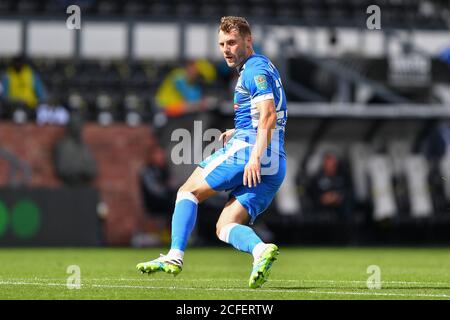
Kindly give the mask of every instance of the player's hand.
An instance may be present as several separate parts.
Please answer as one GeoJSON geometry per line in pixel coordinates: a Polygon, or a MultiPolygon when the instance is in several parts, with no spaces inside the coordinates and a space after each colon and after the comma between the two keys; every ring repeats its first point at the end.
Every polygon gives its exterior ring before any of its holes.
{"type": "Polygon", "coordinates": [[[243,181],[243,186],[247,185],[251,188],[252,186],[256,187],[258,183],[261,183],[261,166],[260,159],[256,157],[252,156],[251,157],[244,170],[243,181]]]}
{"type": "Polygon", "coordinates": [[[235,129],[230,129],[221,134],[219,138],[219,142],[220,141],[224,140],[223,141],[224,146],[231,138],[234,134],[235,133],[235,129]]]}

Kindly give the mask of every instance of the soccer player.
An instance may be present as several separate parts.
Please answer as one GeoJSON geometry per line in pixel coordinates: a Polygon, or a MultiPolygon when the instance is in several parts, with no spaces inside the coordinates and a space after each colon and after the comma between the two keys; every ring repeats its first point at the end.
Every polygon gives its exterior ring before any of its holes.
{"type": "Polygon", "coordinates": [[[137,264],[137,269],[145,273],[152,273],[160,271],[176,275],[182,271],[184,254],[189,236],[195,225],[198,203],[214,195],[220,191],[231,190],[230,197],[219,217],[216,227],[216,233],[219,239],[239,250],[253,255],[254,260],[249,282],[250,288],[257,288],[267,281],[272,265],[279,253],[277,245],[264,243],[249,226],[270,204],[284,179],[285,173],[284,131],[287,118],[286,98],[278,71],[266,56],[254,54],[250,26],[244,18],[228,16],[221,19],[218,37],[220,49],[228,66],[237,69],[239,76],[234,95],[235,128],[224,132],[219,139],[224,141],[224,147],[202,161],[178,192],[172,220],[172,239],[170,252],[154,260],[137,264]]]}

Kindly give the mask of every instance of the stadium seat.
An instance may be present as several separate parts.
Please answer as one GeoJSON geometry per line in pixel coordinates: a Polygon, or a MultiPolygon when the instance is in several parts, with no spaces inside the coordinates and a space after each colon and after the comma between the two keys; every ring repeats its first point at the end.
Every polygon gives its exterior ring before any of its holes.
{"type": "Polygon", "coordinates": [[[117,1],[101,0],[97,2],[96,8],[96,12],[100,15],[112,15],[117,14],[122,12],[120,5],[120,2],[117,1]]]}
{"type": "Polygon", "coordinates": [[[145,2],[137,0],[130,0],[132,1],[128,1],[124,4],[123,13],[128,16],[138,16],[147,14],[149,11],[149,7],[145,2]]]}
{"type": "Polygon", "coordinates": [[[40,1],[28,0],[19,0],[17,3],[17,11],[20,13],[28,14],[33,13],[39,13],[41,10],[41,5],[40,1]]]}
{"type": "Polygon", "coordinates": [[[428,185],[429,167],[427,162],[423,155],[411,155],[405,159],[405,171],[407,179],[412,218],[426,218],[431,216],[433,212],[433,207],[428,185]]]}
{"type": "Polygon", "coordinates": [[[394,195],[392,181],[392,166],[387,156],[382,154],[376,154],[371,157],[368,162],[368,170],[371,183],[372,197],[373,205],[374,209],[373,214],[373,218],[375,221],[379,221],[390,218],[393,218],[397,212],[397,208],[394,195]]]}
{"type": "Polygon", "coordinates": [[[9,14],[13,12],[14,11],[14,7],[15,1],[7,0],[3,1],[0,1],[0,14],[9,14]]]}

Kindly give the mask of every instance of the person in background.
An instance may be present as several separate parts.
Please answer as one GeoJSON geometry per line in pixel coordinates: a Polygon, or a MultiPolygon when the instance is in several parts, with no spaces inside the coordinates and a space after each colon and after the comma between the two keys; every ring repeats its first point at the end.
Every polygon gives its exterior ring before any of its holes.
{"type": "Polygon", "coordinates": [[[173,202],[176,197],[176,187],[172,181],[167,163],[165,151],[159,146],[148,152],[146,162],[139,172],[139,184],[146,213],[151,216],[154,215],[161,215],[166,216],[169,223],[173,208],[173,202]]]}
{"type": "MultiPolygon", "coordinates": [[[[162,146],[165,150],[172,150],[177,142],[172,141],[172,133],[178,129],[185,129],[190,132],[194,132],[195,128],[195,121],[201,121],[203,128],[209,128],[214,118],[213,112],[208,112],[217,106],[217,97],[205,94],[206,86],[216,80],[216,69],[212,64],[205,60],[190,60],[185,63],[184,68],[178,68],[171,70],[157,90],[155,97],[155,112],[151,129],[161,142],[162,146]]],[[[182,184],[188,178],[189,174],[195,167],[195,165],[189,164],[175,165],[171,162],[170,169],[174,176],[177,184],[182,184]]],[[[198,153],[202,152],[200,147],[192,151],[198,153]]]]}
{"type": "Polygon", "coordinates": [[[177,187],[169,169],[164,148],[157,146],[147,152],[145,163],[139,172],[138,176],[141,199],[146,218],[151,218],[152,226],[148,228],[144,227],[145,220],[139,225],[139,229],[133,237],[132,241],[133,245],[137,247],[166,244],[170,242],[170,229],[171,215],[173,211],[173,206],[176,196],[177,187]]]}
{"type": "Polygon", "coordinates": [[[446,63],[450,68],[450,47],[448,47],[442,51],[439,56],[440,59],[446,63]]]}
{"type": "Polygon", "coordinates": [[[37,109],[36,118],[36,122],[40,125],[65,125],[69,122],[70,114],[68,110],[61,105],[41,104],[37,109]]]}
{"type": "Polygon", "coordinates": [[[449,155],[450,147],[450,121],[441,121],[434,126],[425,138],[422,144],[421,151],[428,161],[429,166],[428,185],[435,212],[438,214],[447,212],[450,204],[447,198],[445,190],[446,190],[446,182],[444,168],[442,161],[449,155]]]}
{"type": "Polygon", "coordinates": [[[83,139],[83,119],[79,116],[73,116],[68,123],[65,135],[57,143],[55,149],[55,164],[57,176],[61,179],[64,184],[71,187],[88,186],[93,182],[97,175],[97,166],[94,157],[83,139]]]}
{"type": "Polygon", "coordinates": [[[349,180],[347,177],[340,164],[337,156],[332,153],[326,153],[323,158],[322,166],[318,173],[312,178],[310,188],[311,196],[316,210],[322,213],[327,212],[336,213],[339,218],[346,222],[349,217],[350,189],[349,180]]]}
{"type": "Polygon", "coordinates": [[[39,76],[27,62],[23,56],[18,56],[13,59],[11,65],[7,68],[2,80],[2,91],[1,96],[7,106],[14,111],[18,108],[22,108],[26,113],[28,117],[34,117],[37,106],[41,103],[45,101],[46,97],[44,86],[39,76]]]}
{"type": "Polygon", "coordinates": [[[213,82],[216,78],[216,71],[213,65],[205,60],[188,60],[183,68],[176,68],[169,73],[163,81],[157,91],[155,99],[158,107],[162,109],[168,117],[175,117],[183,115],[187,113],[203,111],[207,108],[207,100],[203,91],[204,84],[213,82]]]}

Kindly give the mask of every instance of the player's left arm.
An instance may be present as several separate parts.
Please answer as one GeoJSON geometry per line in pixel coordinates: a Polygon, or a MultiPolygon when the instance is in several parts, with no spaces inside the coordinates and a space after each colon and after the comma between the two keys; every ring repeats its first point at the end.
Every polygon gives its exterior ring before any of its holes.
{"type": "Polygon", "coordinates": [[[260,116],[258,123],[258,125],[256,141],[251,154],[250,159],[245,168],[243,178],[243,185],[247,185],[250,187],[255,186],[261,182],[261,158],[272,138],[272,131],[276,126],[277,117],[274,99],[268,99],[256,103],[256,106],[259,112],[260,116]]]}

